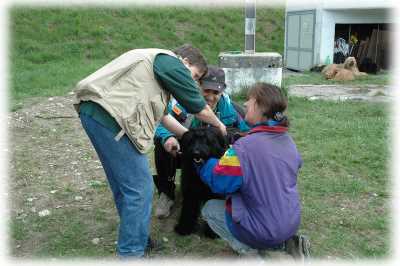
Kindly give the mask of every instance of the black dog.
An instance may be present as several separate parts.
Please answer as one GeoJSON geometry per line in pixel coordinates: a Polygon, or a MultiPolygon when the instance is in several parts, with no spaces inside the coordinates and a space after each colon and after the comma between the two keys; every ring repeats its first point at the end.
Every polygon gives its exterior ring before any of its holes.
{"type": "Polygon", "coordinates": [[[361,72],[365,72],[369,74],[377,74],[378,70],[378,67],[376,63],[374,63],[372,59],[367,57],[365,57],[362,61],[359,67],[359,69],[361,72]]]}
{"type": "MultiPolygon", "coordinates": [[[[182,154],[181,157],[181,181],[182,207],[178,223],[174,228],[175,232],[181,235],[188,235],[196,231],[201,207],[208,199],[219,198],[224,199],[221,196],[213,193],[208,186],[203,183],[197,174],[194,165],[195,162],[203,161],[205,162],[209,157],[220,158],[224,153],[228,147],[228,142],[226,138],[222,136],[218,129],[212,127],[198,128],[191,129],[182,136],[181,143],[182,154]]],[[[208,226],[207,224],[204,232],[206,236],[213,238],[216,236],[208,226]]]]}

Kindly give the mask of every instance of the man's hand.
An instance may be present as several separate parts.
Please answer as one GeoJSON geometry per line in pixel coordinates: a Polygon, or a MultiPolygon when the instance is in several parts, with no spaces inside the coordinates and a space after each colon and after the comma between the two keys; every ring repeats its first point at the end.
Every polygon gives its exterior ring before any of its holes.
{"type": "Polygon", "coordinates": [[[230,145],[234,143],[239,138],[244,136],[244,133],[240,132],[241,131],[237,128],[233,127],[228,127],[227,130],[227,138],[228,142],[230,145]]]}
{"type": "Polygon", "coordinates": [[[180,146],[178,140],[174,137],[170,137],[165,141],[164,146],[164,148],[167,152],[171,154],[175,157],[176,157],[178,151],[179,153],[180,149],[180,146]]]}
{"type": "Polygon", "coordinates": [[[227,136],[227,129],[225,125],[221,123],[219,127],[218,128],[222,134],[223,136],[227,136]]]}
{"type": "Polygon", "coordinates": [[[227,134],[226,127],[217,117],[212,110],[208,105],[206,105],[203,110],[196,114],[194,114],[196,118],[206,123],[218,128],[221,132],[223,136],[226,136],[227,134]]]}

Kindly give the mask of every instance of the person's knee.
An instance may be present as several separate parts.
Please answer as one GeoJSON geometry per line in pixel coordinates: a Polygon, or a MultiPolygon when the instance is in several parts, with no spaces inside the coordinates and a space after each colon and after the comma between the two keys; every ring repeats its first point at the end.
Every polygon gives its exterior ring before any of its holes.
{"type": "Polygon", "coordinates": [[[212,217],[213,215],[213,210],[215,210],[215,208],[216,204],[217,206],[218,200],[208,200],[204,205],[201,211],[202,218],[206,220],[212,217]]]}
{"type": "Polygon", "coordinates": [[[209,204],[210,200],[208,201],[204,204],[204,205],[201,210],[201,215],[203,219],[207,220],[207,218],[209,214],[209,204]]]}

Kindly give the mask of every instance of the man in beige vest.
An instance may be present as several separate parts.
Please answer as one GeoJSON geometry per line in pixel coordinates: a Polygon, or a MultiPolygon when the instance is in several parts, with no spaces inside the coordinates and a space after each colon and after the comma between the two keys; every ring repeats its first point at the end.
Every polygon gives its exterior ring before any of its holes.
{"type": "Polygon", "coordinates": [[[226,129],[224,125],[214,114],[201,95],[196,81],[202,77],[207,71],[206,61],[199,50],[189,45],[184,45],[173,51],[158,49],[137,49],[126,52],[79,82],[75,88],[76,98],[75,107],[79,113],[82,124],[94,147],[105,171],[120,219],[119,233],[117,245],[117,253],[121,258],[142,257],[147,248],[151,245],[149,230],[153,190],[153,182],[146,153],[151,149],[155,129],[160,121],[169,130],[180,137],[188,130],[167,113],[167,105],[171,95],[195,117],[220,129],[222,133],[226,136],[226,129]]]}

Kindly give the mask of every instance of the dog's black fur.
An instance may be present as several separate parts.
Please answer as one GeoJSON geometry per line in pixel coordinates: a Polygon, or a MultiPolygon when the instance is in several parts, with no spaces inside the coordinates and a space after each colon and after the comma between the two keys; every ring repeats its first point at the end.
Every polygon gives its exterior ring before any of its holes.
{"type": "MultiPolygon", "coordinates": [[[[224,153],[228,147],[228,143],[227,138],[223,137],[217,128],[210,127],[205,128],[199,128],[191,129],[184,134],[180,142],[182,151],[181,158],[181,181],[182,207],[178,223],[174,228],[175,232],[181,235],[188,235],[196,231],[198,223],[197,223],[200,213],[201,207],[208,199],[219,198],[224,199],[221,196],[213,193],[208,186],[203,183],[197,174],[194,165],[195,161],[203,160],[204,162],[211,157],[220,158],[224,153]]],[[[204,233],[207,236],[212,238],[217,237],[207,225],[206,226],[204,233]]]]}

